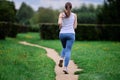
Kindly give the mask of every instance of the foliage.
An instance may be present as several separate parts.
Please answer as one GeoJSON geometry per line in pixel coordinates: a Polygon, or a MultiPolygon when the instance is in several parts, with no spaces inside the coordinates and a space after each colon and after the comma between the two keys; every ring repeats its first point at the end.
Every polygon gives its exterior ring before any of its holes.
{"type": "Polygon", "coordinates": [[[119,2],[120,4],[120,0],[105,0],[104,4],[104,8],[103,6],[102,10],[98,15],[98,22],[104,24],[120,24],[120,17],[119,19],[120,15],[120,7],[119,9],[120,5],[119,2]]]}
{"type": "MultiPolygon", "coordinates": [[[[22,7],[17,11],[17,19],[20,23],[25,24],[29,24],[31,25],[34,27],[31,28],[35,28],[36,26],[33,26],[34,24],[35,25],[41,23],[57,23],[58,19],[58,14],[59,16],[60,11],[56,10],[54,10],[51,8],[45,8],[41,7],[37,10],[39,11],[33,12],[33,11],[30,6],[29,6],[24,3],[20,6],[22,7]]],[[[100,9],[101,6],[99,4],[96,8],[95,6],[91,4],[87,6],[88,5],[84,4],[82,6],[78,8],[75,8],[71,11],[75,12],[78,16],[78,23],[86,23],[84,24],[89,23],[93,24],[98,22],[97,21],[96,19],[97,19],[96,13],[97,14],[99,10],[100,12],[101,7],[100,9]]]]}
{"type": "Polygon", "coordinates": [[[58,39],[58,35],[59,31],[58,33],[59,30],[57,24],[51,24],[53,23],[49,24],[45,23],[47,24],[40,24],[40,35],[41,39],[58,39]]]}
{"type": "Polygon", "coordinates": [[[14,22],[15,20],[16,11],[15,7],[14,2],[12,2],[4,0],[0,0],[0,21],[9,22],[14,22]]]}
{"type": "Polygon", "coordinates": [[[77,15],[78,17],[78,23],[84,23],[93,24],[97,22],[96,19],[96,13],[88,12],[90,13],[86,12],[82,12],[77,15]]]}
{"type": "Polygon", "coordinates": [[[29,28],[29,32],[39,32],[39,24],[31,24],[29,28]]]}
{"type": "MultiPolygon", "coordinates": [[[[83,40],[81,41],[86,40],[105,40],[116,41],[120,41],[120,38],[118,37],[120,34],[120,25],[104,25],[90,24],[79,24],[76,30],[75,29],[76,35],[76,40],[83,40]]],[[[42,24],[40,27],[40,33],[41,39],[58,39],[59,32],[58,25],[56,24],[42,24]]]]}
{"type": "Polygon", "coordinates": [[[55,23],[57,20],[56,16],[57,17],[59,17],[55,15],[59,12],[53,10],[50,8],[41,8],[43,7],[39,8],[39,9],[35,14],[31,20],[31,23],[35,24],[44,23],[55,23]]]}
{"type": "Polygon", "coordinates": [[[87,23],[90,24],[88,23],[93,24],[97,23],[97,15],[98,11],[102,8],[99,8],[102,6],[98,5],[95,9],[95,6],[91,4],[87,6],[88,5],[84,4],[82,6],[78,8],[74,8],[72,11],[78,15],[78,21],[79,25],[81,23],[85,23],[85,24],[87,23]]]}
{"type": "Polygon", "coordinates": [[[0,22],[0,40],[3,39],[4,40],[9,33],[11,29],[8,23],[2,22],[0,22]]]}
{"type": "Polygon", "coordinates": [[[7,25],[10,29],[10,31],[7,36],[7,37],[16,38],[17,35],[20,27],[19,25],[11,23],[8,23],[7,25]]]}
{"type": "Polygon", "coordinates": [[[99,32],[98,34],[99,31],[97,25],[93,24],[81,24],[80,26],[79,24],[76,30],[75,29],[76,33],[76,40],[90,40],[88,41],[93,40],[99,40],[99,32]]]}
{"type": "Polygon", "coordinates": [[[29,31],[29,27],[27,26],[22,25],[9,22],[0,22],[0,39],[5,39],[6,37],[10,37],[15,38],[16,37],[18,33],[27,32],[29,31]]]}
{"type": "Polygon", "coordinates": [[[16,16],[18,23],[28,25],[30,25],[30,21],[29,21],[34,14],[34,12],[32,8],[25,3],[23,2],[20,8],[17,12],[16,16]]]}
{"type": "Polygon", "coordinates": [[[30,28],[30,27],[25,25],[17,24],[17,27],[19,27],[18,33],[25,33],[29,32],[30,28]]]}

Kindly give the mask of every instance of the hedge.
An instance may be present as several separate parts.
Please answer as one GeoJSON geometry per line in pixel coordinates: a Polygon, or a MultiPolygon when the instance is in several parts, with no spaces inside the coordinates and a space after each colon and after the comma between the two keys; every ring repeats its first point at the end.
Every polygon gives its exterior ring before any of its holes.
{"type": "Polygon", "coordinates": [[[81,24],[80,26],[80,23],[75,31],[76,33],[76,40],[98,40],[99,38],[99,34],[98,29],[95,24],[81,24]]]}
{"type": "MultiPolygon", "coordinates": [[[[88,41],[99,40],[116,41],[120,41],[119,34],[120,36],[120,25],[113,25],[105,24],[107,25],[89,24],[79,24],[76,30],[75,29],[76,35],[76,40],[81,41],[86,41],[84,40],[88,41]]],[[[47,40],[59,39],[59,32],[58,25],[56,24],[49,24],[43,23],[41,24],[40,25],[40,35],[41,39],[46,39],[44,40],[48,39],[47,40]]]]}
{"type": "Polygon", "coordinates": [[[17,24],[18,28],[19,26],[18,33],[26,33],[30,31],[30,27],[25,25],[17,24]]]}
{"type": "Polygon", "coordinates": [[[29,27],[26,26],[13,23],[5,22],[0,22],[0,39],[4,39],[3,40],[7,37],[10,37],[15,38],[16,37],[18,33],[24,32],[28,32],[29,31],[29,27]]]}
{"type": "Polygon", "coordinates": [[[5,22],[0,22],[0,39],[5,39],[5,38],[9,33],[11,29],[9,26],[10,26],[10,24],[5,22]]]}
{"type": "Polygon", "coordinates": [[[7,36],[10,37],[15,38],[17,35],[19,28],[20,27],[16,24],[10,23],[8,23],[8,28],[9,26],[10,30],[7,36]]]}
{"type": "Polygon", "coordinates": [[[57,24],[53,24],[47,23],[46,24],[42,23],[41,25],[40,23],[40,35],[41,39],[45,39],[49,40],[53,39],[51,40],[55,39],[58,39],[59,31],[57,24]]]}
{"type": "Polygon", "coordinates": [[[101,40],[105,40],[116,41],[120,41],[120,37],[119,39],[120,33],[120,25],[114,25],[116,24],[112,25],[113,24],[109,25],[111,24],[107,25],[99,25],[100,31],[100,35],[99,36],[101,40]]]}

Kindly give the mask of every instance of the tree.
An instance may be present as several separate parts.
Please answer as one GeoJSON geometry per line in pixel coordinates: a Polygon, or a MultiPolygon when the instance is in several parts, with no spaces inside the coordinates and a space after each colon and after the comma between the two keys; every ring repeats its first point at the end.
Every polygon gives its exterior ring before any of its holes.
{"type": "Polygon", "coordinates": [[[23,2],[20,8],[17,12],[16,16],[18,23],[25,24],[25,25],[29,25],[31,23],[29,21],[34,14],[34,10],[29,6],[25,3],[23,2]]]}
{"type": "Polygon", "coordinates": [[[104,0],[104,5],[101,12],[98,14],[98,22],[104,24],[120,24],[120,0],[104,0]]]}
{"type": "Polygon", "coordinates": [[[86,23],[84,24],[88,23],[91,24],[96,23],[96,18],[97,20],[96,15],[96,7],[95,9],[94,5],[91,4],[87,6],[88,5],[83,4],[82,6],[78,8],[74,8],[73,11],[74,12],[78,15],[78,23],[86,23]]]}
{"type": "MultiPolygon", "coordinates": [[[[53,23],[57,22],[56,18],[57,19],[56,17],[57,11],[55,11],[50,8],[41,8],[43,7],[39,8],[39,9],[36,13],[31,20],[31,22],[35,24],[42,23],[53,23]]],[[[57,17],[58,17],[58,16],[57,15],[57,17]]]]}
{"type": "Polygon", "coordinates": [[[14,2],[7,1],[5,0],[1,0],[0,3],[0,21],[10,22],[14,22],[15,20],[16,11],[15,7],[14,2]]]}

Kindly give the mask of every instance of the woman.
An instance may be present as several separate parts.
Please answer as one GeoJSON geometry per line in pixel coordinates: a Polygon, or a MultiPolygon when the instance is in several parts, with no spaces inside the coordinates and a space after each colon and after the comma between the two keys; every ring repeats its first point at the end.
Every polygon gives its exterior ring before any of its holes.
{"type": "Polygon", "coordinates": [[[58,65],[60,66],[58,67],[62,67],[63,65],[63,60],[64,62],[64,68],[63,72],[66,74],[68,74],[68,69],[67,68],[69,63],[71,52],[72,46],[75,40],[75,30],[77,27],[77,15],[75,13],[71,12],[72,6],[73,5],[69,2],[68,1],[65,5],[65,9],[64,12],[62,12],[59,14],[58,23],[60,31],[59,36],[60,39],[62,44],[62,49],[63,47],[61,54],[61,58],[58,65]]]}

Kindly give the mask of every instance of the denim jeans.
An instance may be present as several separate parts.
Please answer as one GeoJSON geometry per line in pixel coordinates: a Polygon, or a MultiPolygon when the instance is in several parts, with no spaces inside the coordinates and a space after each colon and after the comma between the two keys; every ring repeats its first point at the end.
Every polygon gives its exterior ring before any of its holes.
{"type": "Polygon", "coordinates": [[[64,58],[64,66],[67,67],[68,66],[71,54],[71,52],[72,46],[75,40],[75,34],[73,33],[60,33],[59,36],[60,39],[62,44],[62,48],[63,48],[61,53],[61,57],[64,58]]]}

